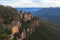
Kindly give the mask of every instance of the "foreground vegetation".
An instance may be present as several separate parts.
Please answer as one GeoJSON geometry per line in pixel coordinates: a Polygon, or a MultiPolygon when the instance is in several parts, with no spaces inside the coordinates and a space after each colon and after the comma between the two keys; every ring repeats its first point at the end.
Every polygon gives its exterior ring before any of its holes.
{"type": "Polygon", "coordinates": [[[10,40],[11,35],[10,37],[11,33],[11,26],[10,25],[13,20],[17,20],[18,16],[17,10],[9,6],[6,6],[0,5],[0,40],[10,40]]]}
{"type": "Polygon", "coordinates": [[[28,40],[60,40],[60,29],[58,29],[54,26],[49,24],[45,24],[47,23],[41,21],[41,23],[39,27],[35,29],[35,30],[32,34],[32,35],[25,39],[28,40]]]}

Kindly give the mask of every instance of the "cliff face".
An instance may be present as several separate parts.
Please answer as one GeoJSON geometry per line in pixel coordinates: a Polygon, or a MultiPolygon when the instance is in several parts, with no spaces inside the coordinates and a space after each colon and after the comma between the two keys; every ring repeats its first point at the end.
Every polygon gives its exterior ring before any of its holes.
{"type": "Polygon", "coordinates": [[[15,36],[17,32],[18,34],[19,32],[19,37],[20,35],[19,40],[23,40],[24,39],[33,33],[36,27],[37,28],[40,24],[40,22],[38,18],[37,17],[33,17],[30,12],[25,12],[27,13],[22,14],[21,10],[19,15],[18,22],[17,20],[13,21],[12,22],[11,26],[12,34],[14,37],[15,38],[14,34],[15,36]]]}
{"type": "Polygon", "coordinates": [[[24,13],[24,20],[27,21],[27,20],[31,20],[32,15],[30,14],[32,13],[27,12],[29,13],[24,13]]]}
{"type": "Polygon", "coordinates": [[[26,21],[31,20],[32,16],[30,12],[24,12],[24,15],[20,9],[19,19],[24,19],[26,21]]]}
{"type": "Polygon", "coordinates": [[[14,34],[19,32],[18,22],[16,21],[12,21],[11,26],[12,35],[14,35],[14,34]]]}
{"type": "Polygon", "coordinates": [[[40,23],[40,22],[37,18],[33,17],[32,19],[27,21],[23,20],[21,22],[21,26],[19,30],[19,31],[20,38],[18,38],[22,40],[25,39],[27,37],[28,37],[34,32],[37,27],[39,27],[40,23]]]}
{"type": "Polygon", "coordinates": [[[20,10],[20,13],[19,16],[21,20],[23,17],[22,10],[20,10]]]}

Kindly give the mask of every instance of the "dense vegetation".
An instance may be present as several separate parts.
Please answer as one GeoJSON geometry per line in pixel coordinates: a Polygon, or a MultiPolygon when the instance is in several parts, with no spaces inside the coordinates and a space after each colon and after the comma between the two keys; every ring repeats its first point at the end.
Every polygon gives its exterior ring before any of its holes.
{"type": "Polygon", "coordinates": [[[35,30],[32,34],[31,36],[30,34],[30,36],[25,39],[27,40],[60,40],[60,29],[56,28],[55,26],[50,24],[46,24],[46,23],[40,20],[41,22],[40,26],[37,28],[35,30]]]}
{"type": "Polygon", "coordinates": [[[0,39],[3,40],[7,39],[8,40],[10,37],[11,31],[9,23],[10,25],[13,20],[17,20],[18,15],[17,10],[11,7],[7,6],[0,5],[0,19],[4,19],[1,21],[3,21],[2,25],[0,22],[0,39]]]}
{"type": "Polygon", "coordinates": [[[2,5],[0,5],[0,18],[3,19],[4,19],[4,24],[11,24],[9,23],[13,20],[17,20],[17,16],[18,16],[17,10],[11,7],[7,6],[6,7],[2,5]]]}

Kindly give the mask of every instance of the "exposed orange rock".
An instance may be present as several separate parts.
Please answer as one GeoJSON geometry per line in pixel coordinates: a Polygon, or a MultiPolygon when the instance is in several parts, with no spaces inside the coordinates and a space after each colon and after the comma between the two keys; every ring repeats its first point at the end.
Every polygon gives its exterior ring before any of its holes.
{"type": "Polygon", "coordinates": [[[24,14],[24,19],[25,21],[30,20],[31,20],[32,16],[30,12],[27,13],[26,11],[24,14]]]}
{"type": "Polygon", "coordinates": [[[20,19],[24,18],[23,17],[22,10],[20,10],[20,19]]]}
{"type": "Polygon", "coordinates": [[[40,24],[40,20],[36,17],[33,17],[32,20],[34,25],[37,26],[40,24]]]}
{"type": "Polygon", "coordinates": [[[19,32],[18,23],[15,21],[14,22],[13,20],[12,25],[11,31],[12,29],[12,35],[14,35],[14,34],[19,32]]]}
{"type": "Polygon", "coordinates": [[[20,36],[21,38],[21,40],[23,40],[26,36],[26,32],[27,31],[23,30],[20,36]]]}

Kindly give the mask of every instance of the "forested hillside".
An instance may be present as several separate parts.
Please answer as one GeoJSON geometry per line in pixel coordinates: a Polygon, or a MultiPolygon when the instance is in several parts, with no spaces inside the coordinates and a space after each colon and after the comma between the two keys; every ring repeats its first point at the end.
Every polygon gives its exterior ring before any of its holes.
{"type": "Polygon", "coordinates": [[[10,25],[13,20],[17,20],[18,19],[18,15],[17,10],[9,6],[6,6],[0,5],[0,40],[7,40],[5,39],[10,40],[11,36],[10,37],[11,32],[11,28],[10,25]]]}
{"type": "Polygon", "coordinates": [[[28,40],[60,40],[59,36],[60,38],[60,29],[56,28],[54,25],[48,24],[40,20],[40,24],[41,23],[39,27],[35,29],[35,31],[31,34],[33,35],[31,35],[27,38],[25,39],[28,40]]]}
{"type": "Polygon", "coordinates": [[[2,5],[0,5],[0,19],[3,19],[5,21],[2,23],[7,24],[8,24],[13,20],[17,20],[18,15],[17,10],[11,7],[7,6],[6,7],[2,5]]]}

